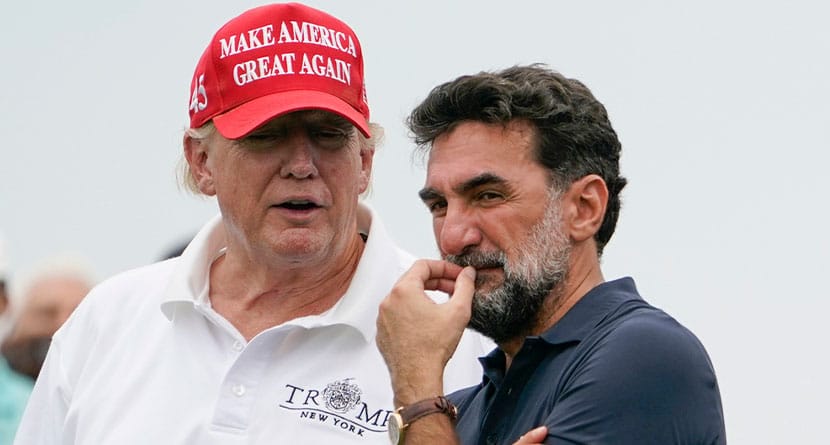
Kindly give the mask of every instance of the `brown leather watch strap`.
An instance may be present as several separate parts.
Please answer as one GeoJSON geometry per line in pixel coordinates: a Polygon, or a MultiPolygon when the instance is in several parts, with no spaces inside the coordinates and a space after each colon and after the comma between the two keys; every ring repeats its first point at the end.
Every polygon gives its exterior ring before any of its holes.
{"type": "Polygon", "coordinates": [[[449,416],[452,421],[457,420],[457,409],[449,400],[442,396],[438,396],[433,398],[427,399],[408,405],[401,407],[397,410],[401,417],[403,424],[407,426],[416,420],[427,415],[437,413],[444,413],[449,416]]]}

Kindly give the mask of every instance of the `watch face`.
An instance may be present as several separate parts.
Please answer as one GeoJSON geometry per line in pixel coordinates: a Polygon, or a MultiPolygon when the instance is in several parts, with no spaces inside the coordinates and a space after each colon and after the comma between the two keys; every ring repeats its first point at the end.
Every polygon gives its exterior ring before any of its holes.
{"type": "Polygon", "coordinates": [[[401,439],[401,435],[402,419],[399,413],[392,413],[387,424],[390,441],[393,445],[397,445],[401,439]]]}

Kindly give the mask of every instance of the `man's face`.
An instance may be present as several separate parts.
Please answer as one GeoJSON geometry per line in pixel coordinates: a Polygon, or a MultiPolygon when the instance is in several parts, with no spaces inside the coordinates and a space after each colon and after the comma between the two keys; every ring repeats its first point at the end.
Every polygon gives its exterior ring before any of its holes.
{"type": "Polygon", "coordinates": [[[356,215],[359,195],[368,187],[373,151],[363,146],[354,127],[343,118],[324,111],[302,111],[275,118],[241,140],[227,140],[217,133],[212,136],[206,160],[209,182],[199,185],[204,193],[216,196],[232,241],[242,244],[250,251],[262,253],[266,257],[275,255],[292,262],[321,261],[344,248],[350,234],[356,234],[356,215]]]}
{"type": "Polygon", "coordinates": [[[473,265],[478,271],[470,326],[499,342],[523,335],[532,328],[542,304],[567,273],[570,243],[561,228],[559,196],[551,190],[548,171],[536,161],[533,151],[535,140],[533,127],[522,121],[514,121],[507,126],[470,122],[463,123],[434,141],[429,160],[426,185],[420,195],[432,213],[434,229],[440,252],[447,260],[462,265],[473,265]]]}

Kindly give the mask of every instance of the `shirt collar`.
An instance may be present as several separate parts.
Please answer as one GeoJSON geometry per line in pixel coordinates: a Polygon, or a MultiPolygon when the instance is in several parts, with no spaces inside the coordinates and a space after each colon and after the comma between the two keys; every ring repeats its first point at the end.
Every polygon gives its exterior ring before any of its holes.
{"type": "MultiPolygon", "coordinates": [[[[338,325],[350,326],[358,330],[367,342],[373,341],[376,331],[377,306],[401,274],[400,257],[405,254],[391,240],[375,211],[366,204],[360,203],[358,210],[358,230],[368,236],[361,258],[347,290],[343,296],[332,308],[321,314],[294,319],[285,324],[311,328],[338,325]]],[[[173,321],[178,310],[190,310],[198,306],[210,306],[207,290],[211,263],[223,253],[226,244],[221,216],[216,216],[201,229],[181,255],[161,306],[161,310],[168,319],[173,321]]]]}
{"type": "Polygon", "coordinates": [[[543,340],[551,344],[560,344],[575,341],[581,341],[609,314],[625,303],[634,300],[641,301],[633,279],[628,277],[602,283],[592,289],[581,298],[556,324],[540,335],[543,340]]]}
{"type": "MultiPolygon", "coordinates": [[[[625,303],[633,301],[643,301],[638,293],[633,278],[628,277],[600,284],[589,291],[553,326],[539,336],[526,337],[524,349],[531,343],[536,344],[548,344],[543,349],[547,349],[552,345],[582,341],[605,318],[625,303]]],[[[504,377],[506,360],[503,352],[500,348],[496,348],[486,356],[479,359],[484,372],[484,383],[491,382],[499,386],[504,377]]],[[[536,352],[541,359],[543,352],[536,352]]]]}
{"type": "Polygon", "coordinates": [[[165,297],[161,305],[161,310],[170,321],[174,321],[177,311],[200,305],[210,306],[206,291],[208,284],[210,267],[214,260],[222,254],[226,245],[225,234],[222,228],[222,220],[221,215],[217,215],[208,222],[195,236],[182,253],[179,258],[165,293],[165,297]]]}

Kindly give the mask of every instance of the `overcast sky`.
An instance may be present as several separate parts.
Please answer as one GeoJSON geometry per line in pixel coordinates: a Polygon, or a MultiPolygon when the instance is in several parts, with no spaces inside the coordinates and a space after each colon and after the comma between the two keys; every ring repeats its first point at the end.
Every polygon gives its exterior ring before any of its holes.
{"type": "MultiPolygon", "coordinates": [[[[830,160],[830,10],[826,2],[716,1],[554,1],[522,2],[421,0],[417,2],[324,0],[308,2],[349,22],[363,42],[372,119],[387,128],[386,142],[376,156],[372,202],[399,243],[419,255],[435,255],[428,214],[416,197],[425,173],[419,162],[412,162],[403,119],[433,86],[462,74],[540,61],[586,83],[606,106],[623,145],[622,169],[629,181],[618,231],[606,249],[603,268],[607,279],[633,275],[645,299],[669,312],[697,334],[708,349],[720,381],[730,444],[825,444],[830,387],[827,339],[828,291],[819,282],[830,275],[826,165],[830,160]]],[[[48,1],[3,1],[0,12],[0,228],[7,240],[12,279],[57,253],[75,252],[86,257],[100,278],[159,259],[171,246],[192,235],[217,210],[214,201],[195,198],[177,189],[174,173],[187,116],[190,80],[196,61],[215,30],[231,17],[260,2],[217,0],[48,1]]]]}

